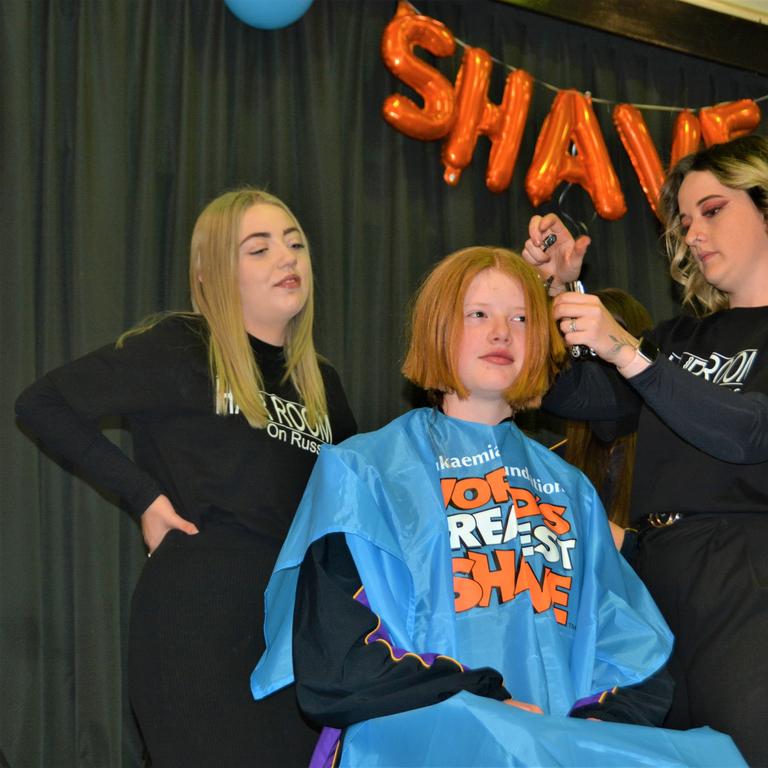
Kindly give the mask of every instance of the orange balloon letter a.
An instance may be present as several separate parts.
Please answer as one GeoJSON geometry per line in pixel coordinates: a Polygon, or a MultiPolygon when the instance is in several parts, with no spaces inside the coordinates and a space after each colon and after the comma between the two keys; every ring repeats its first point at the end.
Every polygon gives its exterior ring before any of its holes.
{"type": "Polygon", "coordinates": [[[535,148],[534,157],[526,177],[525,188],[534,207],[551,197],[558,184],[563,181],[579,184],[588,192],[599,215],[607,219],[618,219],[627,211],[626,203],[597,121],[591,106],[591,100],[579,92],[570,90],[558,93],[549,114],[545,120],[535,148]],[[571,143],[576,147],[576,155],[570,153],[571,143]]]}

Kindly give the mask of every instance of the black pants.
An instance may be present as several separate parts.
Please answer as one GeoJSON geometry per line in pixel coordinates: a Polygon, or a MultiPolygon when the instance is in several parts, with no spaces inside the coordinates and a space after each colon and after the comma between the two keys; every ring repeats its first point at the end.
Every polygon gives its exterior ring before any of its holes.
{"type": "Polygon", "coordinates": [[[237,530],[215,526],[193,536],[172,530],[147,562],[133,596],[129,652],[129,681],[131,702],[155,768],[246,768],[307,765],[318,734],[301,720],[292,687],[259,702],[252,699],[248,678],[263,649],[263,595],[279,546],[237,530]]]}
{"type": "Polygon", "coordinates": [[[669,667],[676,684],[672,707],[665,723],[669,728],[684,729],[706,725],[730,735],[750,766],[768,766],[768,552],[768,513],[764,515],[741,514],[689,516],[667,529],[653,530],[643,535],[636,555],[635,566],[673,631],[676,640],[669,667]]]}

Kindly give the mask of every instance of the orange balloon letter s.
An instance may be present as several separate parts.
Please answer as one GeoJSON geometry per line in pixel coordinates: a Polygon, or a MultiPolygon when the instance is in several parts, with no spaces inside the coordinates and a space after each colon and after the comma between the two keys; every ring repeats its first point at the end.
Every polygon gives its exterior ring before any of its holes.
{"type": "Polygon", "coordinates": [[[413,48],[417,45],[440,57],[452,55],[455,49],[455,42],[452,34],[441,22],[426,16],[418,15],[408,3],[401,0],[395,16],[384,31],[381,46],[381,51],[384,62],[393,75],[414,89],[424,99],[424,105],[421,109],[408,97],[396,94],[388,96],[383,105],[383,117],[396,129],[413,138],[427,140],[433,140],[445,136],[451,128],[454,111],[454,91],[451,83],[435,69],[414,54],[413,48]]]}

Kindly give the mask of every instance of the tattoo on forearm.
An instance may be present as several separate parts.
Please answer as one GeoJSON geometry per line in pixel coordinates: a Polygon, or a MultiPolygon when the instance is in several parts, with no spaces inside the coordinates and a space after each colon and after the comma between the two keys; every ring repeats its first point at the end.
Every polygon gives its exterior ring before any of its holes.
{"type": "Polygon", "coordinates": [[[622,338],[614,336],[609,334],[609,338],[614,342],[614,345],[609,352],[609,355],[614,355],[618,353],[624,346],[629,346],[634,348],[633,341],[628,338],[622,338]]]}

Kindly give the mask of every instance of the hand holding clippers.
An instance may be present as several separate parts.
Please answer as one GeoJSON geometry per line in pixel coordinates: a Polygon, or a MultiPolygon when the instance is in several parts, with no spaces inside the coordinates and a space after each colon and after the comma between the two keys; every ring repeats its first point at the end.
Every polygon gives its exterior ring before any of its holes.
{"type": "MultiPolygon", "coordinates": [[[[596,352],[591,348],[582,344],[576,344],[571,347],[570,353],[572,358],[577,359],[597,358],[596,352]]],[[[566,290],[569,291],[584,294],[585,292],[584,286],[580,280],[576,280],[571,282],[566,283],[566,290]]],[[[573,327],[573,319],[571,322],[573,327]]]]}

